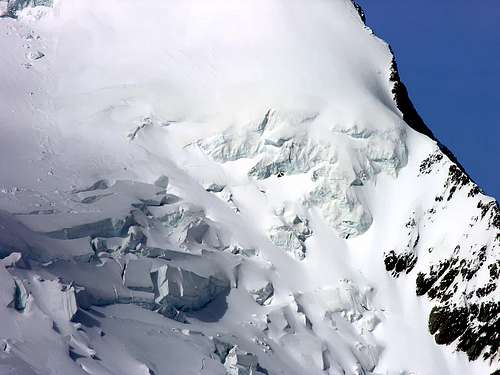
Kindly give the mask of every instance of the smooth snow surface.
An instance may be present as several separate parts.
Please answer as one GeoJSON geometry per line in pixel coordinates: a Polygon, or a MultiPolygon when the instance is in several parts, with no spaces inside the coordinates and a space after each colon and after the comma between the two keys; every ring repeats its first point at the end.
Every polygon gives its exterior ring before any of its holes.
{"type": "MultiPolygon", "coordinates": [[[[0,346],[0,374],[97,374],[101,375],[228,374],[486,374],[496,369],[499,356],[471,361],[454,343],[438,346],[429,332],[428,319],[432,307],[498,303],[497,281],[491,272],[500,257],[493,199],[483,196],[464,174],[452,179],[453,163],[440,152],[435,142],[409,128],[393,100],[390,49],[365,26],[352,3],[346,0],[255,0],[251,1],[193,0],[57,0],[50,8],[36,2],[0,2],[16,16],[0,18],[0,346]],[[467,281],[454,274],[440,297],[415,296],[416,277],[452,256],[476,266],[467,281]],[[386,263],[391,250],[405,262],[391,273],[386,263]],[[484,295],[475,291],[491,285],[484,295]],[[482,251],[477,262],[476,247],[482,251]]],[[[476,318],[467,327],[478,330],[484,322],[476,318]]]]}

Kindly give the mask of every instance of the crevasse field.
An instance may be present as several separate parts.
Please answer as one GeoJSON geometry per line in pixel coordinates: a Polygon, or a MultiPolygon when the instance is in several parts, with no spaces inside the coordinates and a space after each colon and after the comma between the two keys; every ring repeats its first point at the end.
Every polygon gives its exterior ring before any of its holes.
{"type": "Polygon", "coordinates": [[[500,211],[495,200],[484,195],[453,157],[414,117],[389,47],[365,25],[362,10],[348,0],[57,0],[0,0],[0,156],[0,374],[19,375],[279,375],[425,375],[490,374],[499,368],[499,335],[500,211]]]}

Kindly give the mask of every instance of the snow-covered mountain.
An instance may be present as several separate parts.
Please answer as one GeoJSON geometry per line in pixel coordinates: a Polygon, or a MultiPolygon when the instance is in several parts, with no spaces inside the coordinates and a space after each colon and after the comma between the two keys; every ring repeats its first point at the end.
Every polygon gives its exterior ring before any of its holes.
{"type": "Polygon", "coordinates": [[[365,25],[363,11],[349,0],[142,0],[0,0],[0,292],[0,374],[36,375],[75,374],[115,375],[244,374],[294,375],[339,374],[492,374],[499,368],[499,335],[500,211],[495,199],[485,196],[445,147],[439,144],[416,112],[400,79],[391,49],[365,25]]]}

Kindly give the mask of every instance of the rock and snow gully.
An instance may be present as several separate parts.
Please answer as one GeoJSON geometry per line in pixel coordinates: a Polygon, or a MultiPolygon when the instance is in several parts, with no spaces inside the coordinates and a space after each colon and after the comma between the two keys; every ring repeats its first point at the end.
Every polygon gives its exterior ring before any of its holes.
{"type": "Polygon", "coordinates": [[[121,375],[394,374],[498,374],[499,342],[500,209],[496,201],[482,193],[447,149],[438,142],[412,106],[389,47],[364,24],[364,12],[350,0],[255,0],[251,1],[193,0],[110,0],[0,1],[0,274],[0,374],[36,375],[69,374],[121,375]]]}

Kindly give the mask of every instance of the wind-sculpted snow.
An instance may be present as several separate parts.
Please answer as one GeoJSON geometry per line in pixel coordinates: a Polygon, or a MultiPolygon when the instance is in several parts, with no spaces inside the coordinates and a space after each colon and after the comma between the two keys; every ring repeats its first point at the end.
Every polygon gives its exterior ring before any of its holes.
{"type": "Polygon", "coordinates": [[[362,10],[349,0],[257,0],[253,1],[193,0],[172,1],[148,0],[59,0],[49,7],[37,1],[1,1],[0,34],[0,122],[2,129],[0,178],[0,373],[29,374],[158,375],[171,374],[306,375],[487,374],[498,368],[499,211],[497,202],[483,194],[449,153],[444,153],[410,103],[389,48],[366,27],[362,10]]]}

